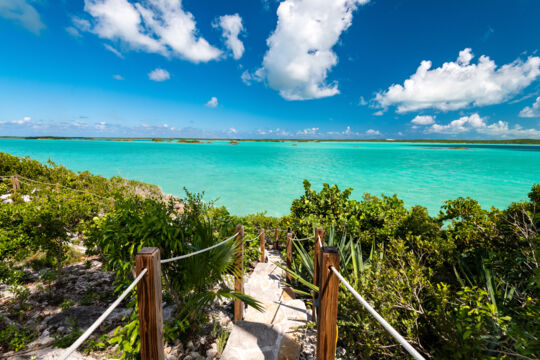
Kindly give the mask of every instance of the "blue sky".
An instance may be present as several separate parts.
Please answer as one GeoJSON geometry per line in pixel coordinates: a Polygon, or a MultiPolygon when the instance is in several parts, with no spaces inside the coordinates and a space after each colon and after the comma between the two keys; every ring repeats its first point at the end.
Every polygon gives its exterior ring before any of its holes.
{"type": "Polygon", "coordinates": [[[540,138],[540,0],[445,1],[397,0],[138,0],[0,0],[0,135],[125,136],[277,138],[447,138],[451,139],[540,138]]]}

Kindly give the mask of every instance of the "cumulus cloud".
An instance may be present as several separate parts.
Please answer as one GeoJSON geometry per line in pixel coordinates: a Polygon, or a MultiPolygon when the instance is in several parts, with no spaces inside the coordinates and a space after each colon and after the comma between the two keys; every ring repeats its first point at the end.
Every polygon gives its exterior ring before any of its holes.
{"type": "Polygon", "coordinates": [[[25,0],[0,0],[0,17],[2,17],[15,22],[35,34],[39,34],[45,27],[37,10],[25,0]]]}
{"type": "Polygon", "coordinates": [[[428,127],[424,132],[427,133],[433,133],[454,135],[464,133],[475,132],[479,134],[495,137],[500,137],[507,138],[511,137],[518,138],[540,138],[540,130],[532,129],[524,129],[521,125],[517,124],[512,127],[511,128],[507,122],[499,121],[489,124],[488,124],[485,118],[480,117],[479,113],[475,113],[469,116],[464,116],[445,125],[435,123],[428,127]]]}
{"type": "Polygon", "coordinates": [[[259,135],[267,135],[273,137],[289,137],[293,134],[288,131],[278,128],[274,129],[259,129],[255,132],[259,135]]]}
{"type": "Polygon", "coordinates": [[[239,38],[240,33],[244,30],[242,19],[237,13],[233,15],[226,15],[219,17],[217,22],[213,25],[216,27],[220,27],[222,30],[222,35],[225,40],[225,43],[232,52],[234,59],[240,59],[244,52],[244,46],[242,42],[239,38]]]}
{"type": "Polygon", "coordinates": [[[412,121],[411,119],[411,123],[418,125],[429,125],[435,123],[434,118],[433,116],[425,115],[417,115],[412,121]]]}
{"type": "Polygon", "coordinates": [[[403,85],[395,84],[389,87],[386,91],[378,93],[375,99],[381,107],[397,106],[397,112],[402,113],[422,109],[433,108],[445,111],[461,109],[471,106],[481,106],[502,103],[518,93],[529,85],[540,76],[540,57],[531,56],[525,61],[518,59],[511,63],[498,67],[493,60],[484,55],[480,56],[477,64],[471,64],[473,56],[470,48],[460,51],[457,61],[444,63],[441,67],[432,69],[432,61],[422,61],[415,74],[405,81],[403,85]]]}
{"type": "Polygon", "coordinates": [[[120,80],[118,81],[124,80],[124,77],[122,75],[116,74],[112,76],[114,77],[113,78],[116,80],[120,80]]]}
{"type": "Polygon", "coordinates": [[[522,109],[518,116],[526,118],[540,117],[540,95],[533,104],[522,109]]]}
{"type": "Polygon", "coordinates": [[[268,49],[264,57],[260,73],[267,82],[270,87],[279,91],[281,96],[288,100],[301,100],[321,98],[335,95],[339,93],[337,82],[327,83],[327,73],[337,64],[338,59],[332,49],[338,41],[340,36],[352,23],[353,13],[357,6],[368,2],[369,0],[286,0],[280,3],[277,12],[278,19],[276,29],[267,40],[268,49]]]}
{"type": "Polygon", "coordinates": [[[315,128],[315,127],[313,128],[309,128],[297,131],[296,134],[297,135],[306,136],[310,136],[317,135],[319,131],[319,128],[315,128]]]}
{"type": "Polygon", "coordinates": [[[218,105],[218,99],[215,97],[213,97],[204,105],[210,108],[216,108],[218,105]]]}
{"type": "Polygon", "coordinates": [[[90,30],[102,38],[121,42],[131,49],[161,54],[165,56],[176,56],[197,63],[218,59],[222,52],[208,43],[205,39],[198,35],[194,16],[189,12],[183,10],[181,0],[149,0],[133,4],[125,0],[85,0],[85,9],[93,18],[93,24],[90,30]]]}
{"type": "Polygon", "coordinates": [[[377,136],[381,135],[381,132],[378,130],[370,129],[366,131],[366,135],[371,136],[377,136]]]}
{"type": "Polygon", "coordinates": [[[151,71],[148,75],[149,79],[160,82],[170,79],[170,75],[168,71],[165,70],[160,68],[156,68],[155,70],[151,71]]]}

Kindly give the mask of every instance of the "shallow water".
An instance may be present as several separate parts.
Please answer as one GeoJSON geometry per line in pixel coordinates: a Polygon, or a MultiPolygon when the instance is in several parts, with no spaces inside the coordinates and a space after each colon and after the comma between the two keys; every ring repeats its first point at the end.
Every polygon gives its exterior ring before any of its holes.
{"type": "Polygon", "coordinates": [[[291,202],[303,193],[302,179],[308,179],[318,191],[324,182],[354,189],[351,198],[360,199],[363,193],[398,195],[409,206],[417,204],[426,206],[432,215],[437,214],[443,201],[466,195],[477,200],[485,207],[492,206],[503,208],[515,201],[525,200],[534,182],[540,183],[540,145],[487,145],[415,143],[367,143],[323,142],[315,143],[241,142],[237,145],[229,145],[227,141],[214,141],[209,144],[156,143],[149,141],[122,142],[101,140],[93,141],[0,139],[0,151],[25,156],[44,162],[50,159],[71,169],[79,171],[86,170],[109,177],[115,175],[159,185],[167,193],[183,195],[183,187],[196,192],[205,191],[207,200],[219,198],[218,204],[226,206],[231,213],[240,215],[264,211],[269,215],[279,216],[288,214],[291,202]],[[451,149],[456,146],[463,146],[469,149],[451,149]]]}

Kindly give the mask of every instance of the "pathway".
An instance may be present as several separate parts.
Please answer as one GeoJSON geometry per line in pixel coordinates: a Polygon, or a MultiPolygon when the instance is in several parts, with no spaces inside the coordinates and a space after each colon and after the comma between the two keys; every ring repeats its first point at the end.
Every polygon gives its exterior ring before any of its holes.
{"type": "Polygon", "coordinates": [[[263,303],[265,309],[262,313],[250,307],[245,312],[244,319],[235,323],[221,358],[223,360],[297,360],[300,354],[302,337],[304,330],[295,328],[307,324],[308,314],[304,302],[291,297],[292,292],[286,290],[280,282],[283,276],[283,270],[272,263],[284,264],[279,251],[267,251],[269,262],[257,264],[253,272],[244,286],[245,293],[255,298],[263,303]]]}

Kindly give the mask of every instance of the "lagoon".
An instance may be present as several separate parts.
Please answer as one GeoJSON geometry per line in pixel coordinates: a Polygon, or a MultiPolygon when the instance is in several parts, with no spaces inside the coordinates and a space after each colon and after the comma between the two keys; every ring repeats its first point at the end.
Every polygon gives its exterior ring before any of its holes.
{"type": "Polygon", "coordinates": [[[218,199],[217,204],[226,206],[232,214],[241,215],[265,211],[267,215],[280,216],[288,214],[291,202],[303,193],[303,179],[308,179],[318,191],[324,182],[353,188],[352,198],[361,200],[363,193],[397,195],[409,206],[418,204],[427,207],[431,215],[436,215],[444,201],[462,196],[469,196],[479,201],[482,206],[503,208],[515,201],[525,200],[533,184],[540,183],[540,145],[530,145],[409,143],[317,142],[241,142],[231,146],[228,141],[213,141],[198,144],[170,142],[134,141],[109,141],[0,139],[0,151],[31,158],[44,162],[50,159],[75,171],[85,170],[108,177],[118,176],[159,185],[164,192],[182,196],[184,187],[193,192],[205,191],[205,200],[218,199]]]}

